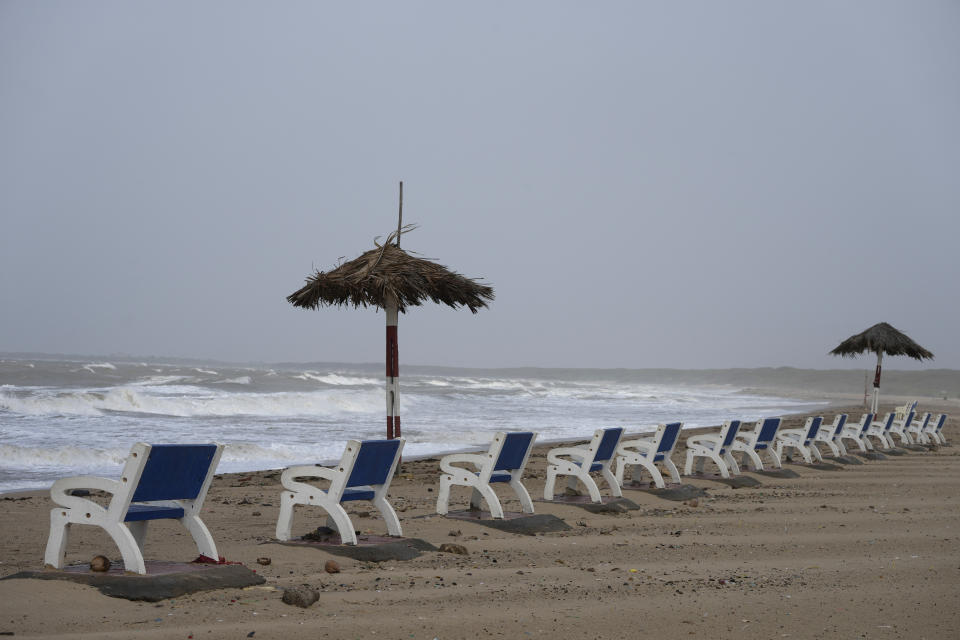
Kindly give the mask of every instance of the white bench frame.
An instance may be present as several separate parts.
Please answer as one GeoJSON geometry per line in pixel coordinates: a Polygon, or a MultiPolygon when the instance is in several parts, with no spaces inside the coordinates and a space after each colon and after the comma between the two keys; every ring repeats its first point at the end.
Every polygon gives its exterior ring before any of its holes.
{"type": "Polygon", "coordinates": [[[741,420],[728,420],[723,423],[718,433],[693,436],[687,438],[686,443],[687,448],[684,475],[692,475],[695,467],[698,474],[703,474],[704,464],[707,459],[714,462],[723,478],[729,478],[740,473],[739,467],[732,454],[733,446],[736,440],[735,435],[732,442],[724,448],[723,442],[728,438],[730,429],[739,431],[741,420]]]}
{"type": "MultiPolygon", "coordinates": [[[[343,544],[356,545],[358,541],[351,519],[341,503],[363,443],[356,440],[349,440],[339,463],[336,467],[324,467],[316,465],[300,465],[285,469],[281,475],[282,492],[280,510],[276,527],[276,539],[283,541],[290,540],[295,505],[310,505],[320,507],[328,513],[327,526],[337,530],[343,544]],[[331,482],[327,490],[296,480],[300,478],[319,478],[331,482]]],[[[348,488],[373,491],[374,497],[370,500],[383,517],[389,536],[402,537],[402,530],[398,516],[386,498],[405,443],[401,438],[399,445],[383,484],[348,488]]]]}
{"type": "MultiPolygon", "coordinates": [[[[590,443],[585,447],[562,447],[549,450],[547,456],[548,462],[546,483],[544,489],[544,499],[550,501],[554,500],[556,480],[558,476],[568,476],[567,487],[576,492],[578,480],[583,483],[594,503],[601,503],[602,499],[598,486],[590,475],[592,466],[607,429],[597,429],[590,443]]],[[[601,466],[599,470],[614,497],[622,497],[620,485],[611,467],[617,456],[617,449],[623,434],[622,430],[614,445],[611,455],[607,460],[598,462],[601,466]]]]}
{"type": "MultiPolygon", "coordinates": [[[[152,445],[140,442],[133,445],[121,473],[121,480],[116,480],[94,476],[80,476],[58,479],[50,489],[51,500],[58,506],[50,512],[50,530],[44,558],[45,565],[58,570],[63,567],[70,527],[75,524],[98,526],[105,530],[115,542],[121,554],[126,572],[146,575],[143,551],[149,520],[124,521],[148,460],[152,445]],[[105,508],[91,499],[70,494],[75,489],[98,490],[112,494],[109,503],[105,508]]],[[[137,503],[182,509],[184,514],[179,520],[192,536],[200,554],[215,560],[219,559],[215,542],[199,515],[223,450],[223,445],[216,445],[216,449],[198,495],[192,500],[186,499],[137,503]]]]}
{"type": "Polygon", "coordinates": [[[673,483],[679,484],[681,480],[679,472],[671,457],[680,439],[679,435],[683,428],[682,422],[672,444],[668,451],[658,452],[668,425],[661,422],[652,437],[639,438],[620,442],[616,452],[616,466],[615,477],[618,484],[623,488],[625,471],[628,465],[633,466],[632,479],[636,483],[645,469],[651,476],[657,488],[665,488],[665,481],[660,471],[657,467],[657,457],[663,455],[660,461],[666,469],[673,483]]]}
{"type": "Polygon", "coordinates": [[[534,507],[528,492],[522,483],[522,476],[538,434],[533,433],[522,462],[516,469],[494,471],[507,438],[508,432],[496,432],[487,452],[482,454],[468,453],[449,454],[440,459],[441,472],[436,512],[441,515],[448,514],[451,486],[463,486],[471,488],[470,508],[476,510],[480,510],[482,501],[486,501],[491,515],[495,519],[504,519],[504,512],[501,504],[489,481],[495,473],[509,474],[511,479],[507,483],[520,501],[522,513],[534,513],[534,507]],[[474,470],[457,465],[471,465],[474,470]]]}

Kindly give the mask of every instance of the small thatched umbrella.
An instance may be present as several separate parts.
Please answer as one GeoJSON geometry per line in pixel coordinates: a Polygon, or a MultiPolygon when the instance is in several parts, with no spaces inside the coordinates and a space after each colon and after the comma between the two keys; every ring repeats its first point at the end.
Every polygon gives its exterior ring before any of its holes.
{"type": "Polygon", "coordinates": [[[315,309],[322,305],[374,306],[386,310],[386,374],[387,438],[401,437],[400,418],[398,414],[399,382],[397,331],[398,312],[405,312],[409,306],[418,306],[428,299],[455,308],[465,306],[475,313],[495,297],[491,287],[456,273],[432,261],[416,257],[399,248],[400,235],[414,227],[401,227],[389,236],[384,244],[368,251],[351,261],[342,264],[328,272],[318,272],[307,278],[305,286],[287,297],[288,302],[297,307],[315,309]]]}
{"type": "Polygon", "coordinates": [[[872,352],[877,354],[877,361],[873,393],[872,412],[876,414],[878,407],[878,398],[880,383],[882,358],[884,354],[893,355],[905,355],[920,360],[935,358],[932,353],[919,345],[903,333],[885,322],[881,322],[858,334],[852,336],[844,341],[829,353],[833,355],[852,357],[865,352],[872,352]]]}

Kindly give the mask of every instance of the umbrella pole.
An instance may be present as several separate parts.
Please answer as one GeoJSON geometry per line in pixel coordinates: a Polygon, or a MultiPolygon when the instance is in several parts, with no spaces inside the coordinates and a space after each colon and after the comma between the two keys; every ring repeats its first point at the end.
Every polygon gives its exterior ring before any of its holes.
{"type": "Polygon", "coordinates": [[[881,375],[882,352],[877,351],[877,362],[873,390],[872,413],[877,414],[878,408],[878,399],[881,375]]]}
{"type": "Polygon", "coordinates": [[[398,306],[396,300],[388,300],[385,308],[386,314],[386,403],[387,425],[387,439],[401,438],[400,418],[398,414],[399,404],[399,375],[397,326],[398,322],[398,306]]]}

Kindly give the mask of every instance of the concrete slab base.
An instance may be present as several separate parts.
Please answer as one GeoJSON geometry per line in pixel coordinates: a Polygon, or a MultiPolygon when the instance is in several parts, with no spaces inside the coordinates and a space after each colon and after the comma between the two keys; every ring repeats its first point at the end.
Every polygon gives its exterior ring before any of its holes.
{"type": "Polygon", "coordinates": [[[342,543],[339,535],[334,532],[329,534],[322,533],[285,541],[274,541],[267,543],[314,549],[360,561],[373,562],[382,562],[392,560],[409,560],[419,557],[423,551],[438,551],[437,547],[424,540],[416,538],[401,538],[386,536],[358,536],[358,545],[347,545],[342,543]]]}
{"type": "Polygon", "coordinates": [[[512,512],[504,512],[504,519],[494,519],[490,513],[486,511],[469,510],[463,511],[450,512],[444,516],[450,519],[472,522],[487,527],[502,531],[524,535],[535,535],[539,533],[547,533],[565,531],[573,529],[565,521],[551,514],[531,514],[512,512]]]}
{"type": "Polygon", "coordinates": [[[146,562],[147,575],[126,574],[120,566],[105,572],[92,572],[87,565],[70,566],[61,570],[23,571],[4,578],[4,580],[21,579],[62,580],[93,586],[105,595],[129,600],[152,602],[203,591],[228,588],[240,588],[262,584],[265,579],[243,565],[237,564],[218,565],[194,563],[174,563],[146,562]]]}

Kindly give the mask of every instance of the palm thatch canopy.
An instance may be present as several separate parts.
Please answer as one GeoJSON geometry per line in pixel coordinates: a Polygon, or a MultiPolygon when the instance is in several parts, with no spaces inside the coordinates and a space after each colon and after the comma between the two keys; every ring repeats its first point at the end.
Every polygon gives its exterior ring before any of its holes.
{"type": "Polygon", "coordinates": [[[903,333],[885,322],[881,322],[858,334],[852,336],[844,341],[829,353],[850,358],[866,352],[898,356],[905,355],[919,360],[935,358],[932,353],[919,345],[903,333]]]}
{"type": "Polygon", "coordinates": [[[427,299],[456,308],[464,306],[474,313],[494,299],[493,288],[450,270],[446,267],[426,259],[415,257],[390,242],[394,237],[392,233],[383,246],[378,246],[353,260],[342,264],[328,272],[319,271],[307,278],[305,286],[288,296],[286,300],[297,307],[315,309],[322,305],[342,305],[386,307],[389,297],[395,297],[399,311],[405,311],[408,306],[419,306],[427,299]]]}

